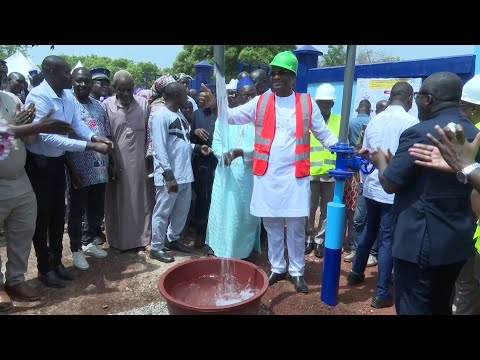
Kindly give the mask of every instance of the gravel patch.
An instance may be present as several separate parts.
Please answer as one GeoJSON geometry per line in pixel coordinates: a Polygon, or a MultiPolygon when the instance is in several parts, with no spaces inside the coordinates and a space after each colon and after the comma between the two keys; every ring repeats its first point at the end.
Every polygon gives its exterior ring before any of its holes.
{"type": "Polygon", "coordinates": [[[146,306],[134,309],[127,311],[109,315],[169,315],[167,308],[167,304],[164,302],[155,302],[157,303],[152,303],[146,306]]]}

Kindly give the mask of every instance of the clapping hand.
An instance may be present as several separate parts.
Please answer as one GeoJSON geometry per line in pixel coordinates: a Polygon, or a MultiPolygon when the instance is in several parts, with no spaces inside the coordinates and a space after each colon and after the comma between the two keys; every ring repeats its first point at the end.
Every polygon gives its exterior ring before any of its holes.
{"type": "Polygon", "coordinates": [[[461,170],[475,161],[480,145],[480,133],[478,133],[473,141],[468,143],[465,139],[463,127],[457,123],[454,133],[447,125],[442,129],[439,125],[435,126],[435,129],[442,139],[442,143],[429,133],[427,137],[432,141],[435,146],[431,145],[416,143],[409,150],[409,154],[416,158],[415,163],[418,165],[443,171],[456,172],[461,170]]]}
{"type": "Polygon", "coordinates": [[[21,104],[22,103],[17,102],[16,105],[16,109],[14,114],[12,117],[12,122],[13,124],[18,126],[20,125],[24,125],[32,123],[34,119],[36,114],[36,110],[35,105],[33,102],[28,105],[27,108],[23,108],[21,104]]]}

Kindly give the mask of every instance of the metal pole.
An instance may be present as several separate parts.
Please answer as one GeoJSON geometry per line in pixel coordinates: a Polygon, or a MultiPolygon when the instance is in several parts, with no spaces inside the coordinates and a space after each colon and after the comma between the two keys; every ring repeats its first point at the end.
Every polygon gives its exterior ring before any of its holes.
{"type": "Polygon", "coordinates": [[[214,57],[215,67],[218,72],[224,77],[225,77],[225,55],[224,57],[225,51],[225,46],[223,45],[214,45],[214,57]]]}
{"type": "Polygon", "coordinates": [[[226,120],[228,112],[228,104],[226,88],[225,75],[225,45],[214,45],[214,71],[216,88],[217,98],[217,118],[220,120],[219,123],[221,125],[222,145],[229,145],[225,143],[227,138],[228,130],[228,124],[226,120]]]}
{"type": "Polygon", "coordinates": [[[352,176],[352,172],[348,171],[349,158],[353,153],[348,144],[348,132],[355,66],[356,45],[347,45],[347,56],[344,74],[344,82],[339,143],[330,149],[337,154],[335,170],[328,173],[335,178],[334,201],[327,204],[327,219],[325,239],[325,247],[324,262],[320,297],[323,302],[331,306],[335,306],[338,304],[339,282],[341,263],[341,256],[342,242],[345,230],[344,222],[345,212],[345,205],[343,204],[344,180],[352,176]]]}
{"type": "Polygon", "coordinates": [[[344,73],[344,78],[343,95],[342,104],[341,119],[340,134],[339,141],[341,142],[348,143],[348,133],[350,114],[352,96],[353,88],[355,65],[356,51],[356,45],[347,45],[347,55],[345,68],[344,73]]]}

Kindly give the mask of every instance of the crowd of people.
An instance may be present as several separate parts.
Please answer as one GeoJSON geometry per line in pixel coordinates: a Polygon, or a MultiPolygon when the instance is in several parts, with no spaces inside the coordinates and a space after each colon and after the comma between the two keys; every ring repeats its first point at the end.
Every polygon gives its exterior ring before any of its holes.
{"type": "MultiPolygon", "coordinates": [[[[269,286],[289,278],[298,293],[310,292],[304,277],[306,256],[324,257],[327,202],[332,202],[335,183],[328,171],[335,168],[336,156],[328,149],[339,141],[341,117],[332,112],[337,96],[335,86],[323,82],[312,95],[295,91],[298,62],[293,52],[285,51],[274,56],[268,73],[263,68],[241,73],[227,84],[227,94],[215,94],[202,83],[200,94],[190,88],[190,76],[183,74],[161,74],[148,90],[136,88],[131,74],[123,69],[112,75],[107,68],[71,68],[63,58],[50,55],[43,60],[41,76],[30,89],[23,74],[11,72],[1,60],[0,131],[10,145],[0,164],[0,228],[4,229],[7,248],[6,274],[0,271],[0,312],[10,311],[13,297],[34,302],[42,295],[24,283],[32,242],[37,260],[38,278],[47,287],[61,288],[76,278],[62,263],[64,225],[66,220],[74,267],[87,272],[89,268],[88,257],[105,258],[109,253],[104,243],[120,252],[149,249],[150,258],[167,263],[175,261],[172,251],[244,259],[267,248],[270,267],[269,286]],[[193,225],[196,241],[190,246],[182,242],[187,226],[193,225]],[[224,120],[219,117],[219,108],[228,103],[224,120]]],[[[353,287],[365,282],[365,267],[378,265],[377,286],[371,304],[376,309],[395,305],[397,314],[452,314],[468,314],[480,314],[480,245],[471,240],[480,237],[473,229],[480,215],[480,167],[478,153],[480,137],[475,126],[480,120],[480,75],[465,84],[454,73],[438,72],[425,79],[418,93],[406,82],[399,82],[392,87],[389,99],[377,102],[374,112],[368,99],[361,100],[349,124],[348,143],[376,166],[370,175],[355,173],[344,185],[345,223],[342,260],[353,263],[346,282],[353,287]],[[409,113],[414,100],[418,108],[418,118],[409,113]]]]}

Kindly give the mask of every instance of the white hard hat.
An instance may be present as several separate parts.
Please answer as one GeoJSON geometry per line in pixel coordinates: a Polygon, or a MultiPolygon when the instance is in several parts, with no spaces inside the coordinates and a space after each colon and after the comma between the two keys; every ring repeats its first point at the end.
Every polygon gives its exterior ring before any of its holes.
{"type": "Polygon", "coordinates": [[[478,105],[480,105],[480,74],[477,74],[471,79],[467,82],[465,84],[463,87],[461,100],[470,103],[478,105]]]}
{"type": "Polygon", "coordinates": [[[334,87],[330,84],[326,83],[321,85],[317,88],[315,96],[315,100],[335,100],[336,98],[336,91],[334,87]]]}
{"type": "Polygon", "coordinates": [[[231,79],[229,83],[226,86],[226,90],[236,90],[237,88],[238,80],[236,79],[231,79]]]}

